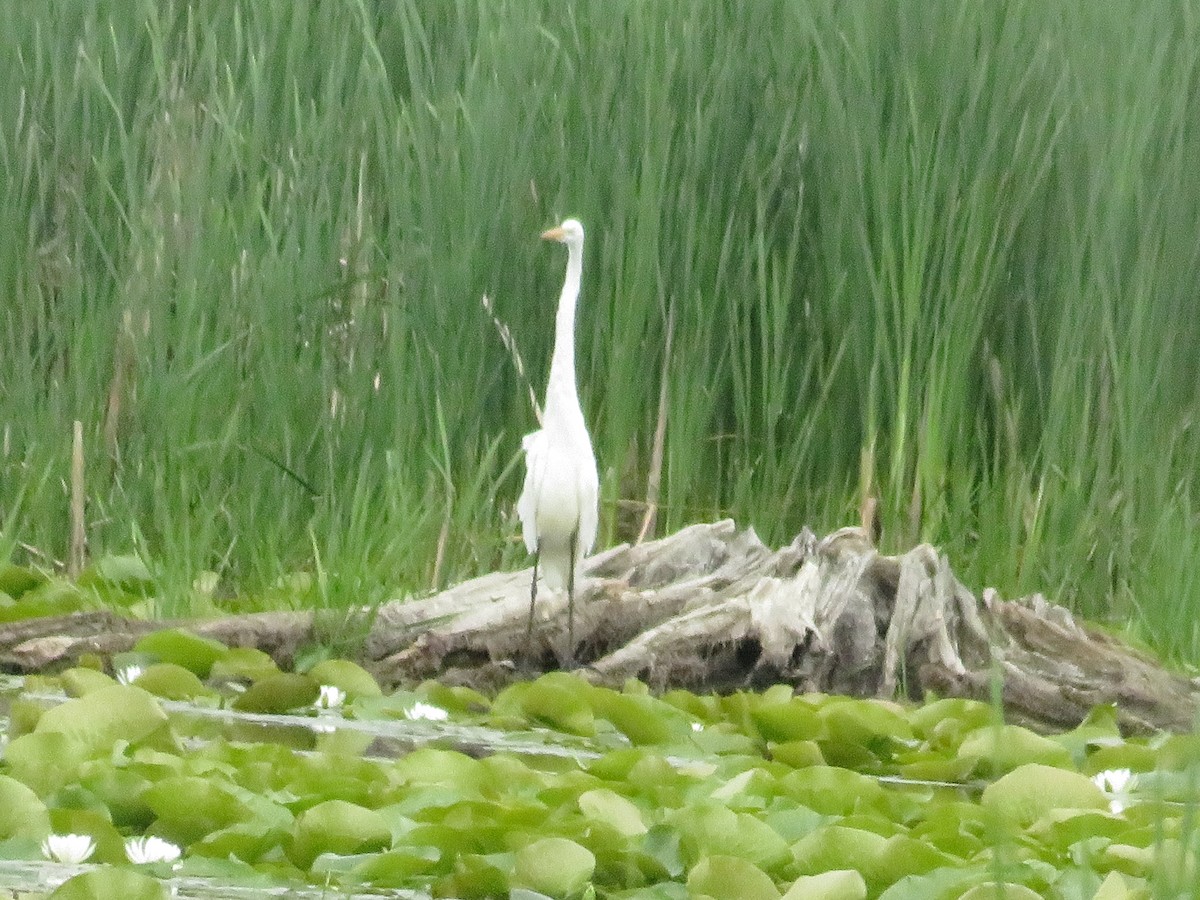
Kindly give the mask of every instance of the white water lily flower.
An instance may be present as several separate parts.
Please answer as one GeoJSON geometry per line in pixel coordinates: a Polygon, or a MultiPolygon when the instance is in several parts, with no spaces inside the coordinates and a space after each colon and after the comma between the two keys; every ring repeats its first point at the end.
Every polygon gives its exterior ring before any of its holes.
{"type": "Polygon", "coordinates": [[[127,858],[134,864],[141,864],[161,862],[172,862],[179,858],[182,850],[178,846],[157,836],[147,836],[127,839],[124,847],[127,858]]]}
{"type": "Polygon", "coordinates": [[[1120,814],[1130,803],[1130,792],[1136,782],[1136,778],[1127,767],[1122,769],[1105,770],[1096,774],[1093,778],[1093,782],[1103,791],[1110,796],[1110,809],[1113,814],[1120,814]]]}
{"type": "Polygon", "coordinates": [[[439,721],[444,720],[448,718],[448,713],[444,708],[418,701],[410,709],[406,710],[405,716],[409,719],[439,721]]]}
{"type": "Polygon", "coordinates": [[[77,865],[87,860],[94,852],[96,848],[94,840],[91,835],[71,834],[50,834],[41,844],[42,853],[47,859],[69,865],[77,865]]]}
{"type": "Polygon", "coordinates": [[[694,732],[700,732],[703,728],[703,724],[700,722],[691,722],[691,730],[694,732]]]}
{"type": "Polygon", "coordinates": [[[143,667],[136,665],[132,665],[119,669],[116,673],[116,680],[123,685],[132,685],[143,673],[143,667]]]}
{"type": "Polygon", "coordinates": [[[319,696],[313,705],[318,709],[331,709],[341,707],[344,703],[347,697],[346,692],[335,686],[329,685],[321,685],[319,691],[319,696]]]}

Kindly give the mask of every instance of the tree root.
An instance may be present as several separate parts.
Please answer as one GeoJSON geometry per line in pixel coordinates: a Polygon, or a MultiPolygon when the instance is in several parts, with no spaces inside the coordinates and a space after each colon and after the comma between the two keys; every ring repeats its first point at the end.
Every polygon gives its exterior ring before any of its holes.
{"type": "MultiPolygon", "coordinates": [[[[1039,596],[1006,602],[988,588],[979,599],[956,579],[945,557],[926,544],[897,557],[880,555],[860,528],[845,528],[819,540],[807,529],[784,548],[772,552],[749,530],[727,521],[690,527],[658,541],[608,550],[587,560],[576,601],[576,657],[585,678],[613,686],[635,677],[659,690],[728,691],[788,682],[799,691],[920,699],[930,695],[991,700],[998,683],[1009,719],[1048,729],[1073,728],[1097,705],[1112,704],[1125,731],[1188,730],[1196,719],[1200,685],[1166,668],[1120,639],[1082,621],[1039,596]]],[[[566,657],[566,597],[539,589],[533,634],[526,638],[530,570],[485,575],[426,598],[388,603],[374,612],[360,658],[386,685],[435,677],[490,688],[555,667],[566,657]]],[[[110,654],[131,648],[144,633],[181,624],[233,646],[256,646],[289,666],[299,648],[316,640],[313,613],[259,613],[203,622],[133,622],[103,612],[13,623],[0,628],[0,669],[28,672],[69,665],[85,653],[110,654]]]]}

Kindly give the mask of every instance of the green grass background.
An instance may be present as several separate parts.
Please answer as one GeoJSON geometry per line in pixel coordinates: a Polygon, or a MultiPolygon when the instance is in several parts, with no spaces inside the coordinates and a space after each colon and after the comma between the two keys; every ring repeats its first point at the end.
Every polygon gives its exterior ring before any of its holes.
{"type": "Polygon", "coordinates": [[[589,228],[578,336],[581,391],[602,471],[601,545],[630,537],[644,501],[663,375],[669,400],[659,530],[731,515],[772,542],[854,521],[864,488],[879,493],[885,548],[938,542],[967,583],[1017,594],[1038,590],[1087,614],[1129,624],[1167,656],[1200,659],[1197,393],[1200,339],[1200,8],[1177,0],[874,3],[459,0],[334,0],[306,3],[47,0],[3,5],[0,34],[0,558],[43,563],[66,556],[71,421],[84,422],[90,553],[138,551],[160,578],[164,612],[187,609],[198,572],[217,571],[227,590],[254,595],[290,571],[315,572],[316,602],[339,606],[437,585],[524,560],[511,507],[520,487],[519,437],[536,425],[526,391],[479,300],[485,292],[510,326],[541,393],[564,257],[535,235],[570,213],[589,228]]]}

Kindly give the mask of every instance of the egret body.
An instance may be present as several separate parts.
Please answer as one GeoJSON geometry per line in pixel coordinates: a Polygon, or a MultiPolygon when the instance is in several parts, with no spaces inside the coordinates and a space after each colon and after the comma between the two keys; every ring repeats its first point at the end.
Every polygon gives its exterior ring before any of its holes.
{"type": "Polygon", "coordinates": [[[575,650],[573,621],[575,578],[579,562],[592,548],[597,530],[599,485],[596,461],[579,400],[576,381],[574,325],[581,278],[584,229],[578,220],[569,219],[542,234],[543,239],[564,242],[568,251],[566,274],[556,316],[556,329],[541,429],[525,436],[526,478],[517,509],[522,524],[524,541],[534,560],[528,629],[531,634],[539,568],[549,589],[568,591],[568,645],[566,663],[571,664],[575,650]]]}

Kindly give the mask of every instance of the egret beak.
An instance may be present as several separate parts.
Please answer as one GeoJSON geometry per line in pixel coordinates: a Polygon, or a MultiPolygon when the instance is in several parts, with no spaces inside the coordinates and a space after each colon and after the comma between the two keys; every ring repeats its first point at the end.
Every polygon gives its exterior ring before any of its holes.
{"type": "Polygon", "coordinates": [[[564,241],[565,237],[565,234],[561,226],[559,226],[547,230],[540,235],[543,240],[552,240],[560,242],[564,241]]]}

